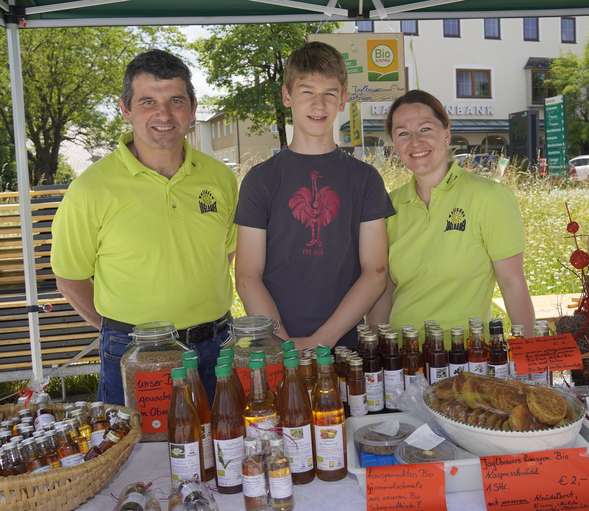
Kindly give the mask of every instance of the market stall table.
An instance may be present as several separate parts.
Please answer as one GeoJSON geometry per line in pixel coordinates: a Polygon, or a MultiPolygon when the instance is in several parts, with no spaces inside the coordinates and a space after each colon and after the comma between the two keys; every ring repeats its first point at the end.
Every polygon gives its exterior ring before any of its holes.
{"type": "MultiPolygon", "coordinates": [[[[162,506],[162,511],[167,511],[167,499],[170,488],[170,474],[166,442],[137,444],[129,459],[110,484],[91,500],[79,507],[79,511],[109,511],[114,508],[116,502],[113,496],[118,496],[127,484],[140,481],[145,482],[153,481],[154,491],[162,506]]],[[[365,509],[366,503],[355,478],[349,475],[339,482],[326,483],[315,479],[312,483],[302,486],[294,486],[295,508],[307,511],[334,509],[340,511],[365,509]]],[[[485,506],[482,491],[446,494],[448,511],[485,511],[485,506]]],[[[220,511],[224,511],[244,509],[242,494],[222,495],[216,493],[215,497],[220,511]]]]}

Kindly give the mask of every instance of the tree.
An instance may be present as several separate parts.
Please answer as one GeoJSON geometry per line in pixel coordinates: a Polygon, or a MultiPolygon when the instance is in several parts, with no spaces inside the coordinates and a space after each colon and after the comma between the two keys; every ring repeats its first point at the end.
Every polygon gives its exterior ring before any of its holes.
{"type": "MultiPolygon", "coordinates": [[[[99,146],[112,146],[118,135],[122,124],[116,107],[121,90],[125,66],[142,49],[155,46],[175,50],[186,46],[185,37],[175,28],[65,28],[21,30],[21,53],[24,85],[26,126],[29,143],[28,153],[31,184],[50,184],[54,182],[59,163],[59,150],[64,141],[80,142],[91,152],[99,146]]],[[[7,58],[6,39],[0,38],[0,129],[9,133],[10,141],[14,145],[11,94],[7,58]]]]}
{"type": "Polygon", "coordinates": [[[211,28],[212,34],[208,39],[202,39],[194,43],[199,62],[206,72],[208,83],[224,90],[226,94],[215,101],[216,106],[230,116],[241,120],[248,119],[252,122],[252,131],[258,133],[276,123],[281,147],[287,144],[285,127],[290,115],[289,110],[282,104],[281,89],[284,78],[284,67],[286,59],[291,52],[303,45],[308,35],[319,32],[324,33],[334,32],[337,23],[325,23],[319,24],[307,23],[305,24],[269,24],[218,26],[211,28]]]}
{"type": "Polygon", "coordinates": [[[556,94],[561,94],[565,96],[566,119],[567,125],[567,151],[570,156],[589,153],[589,42],[585,48],[582,57],[571,53],[553,60],[550,69],[550,77],[547,81],[548,85],[555,89],[556,94]]]}

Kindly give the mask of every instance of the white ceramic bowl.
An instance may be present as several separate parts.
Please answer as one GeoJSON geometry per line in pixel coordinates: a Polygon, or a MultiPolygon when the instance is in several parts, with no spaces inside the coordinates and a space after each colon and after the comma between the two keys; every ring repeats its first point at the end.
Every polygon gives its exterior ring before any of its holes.
{"type": "Polygon", "coordinates": [[[522,432],[513,432],[496,430],[463,424],[445,416],[429,407],[428,395],[432,387],[424,391],[424,400],[427,408],[436,422],[453,442],[476,455],[508,454],[570,447],[574,445],[583,424],[584,414],[584,408],[581,402],[574,397],[557,389],[553,389],[561,394],[579,412],[578,419],[568,425],[545,430],[522,432]]]}

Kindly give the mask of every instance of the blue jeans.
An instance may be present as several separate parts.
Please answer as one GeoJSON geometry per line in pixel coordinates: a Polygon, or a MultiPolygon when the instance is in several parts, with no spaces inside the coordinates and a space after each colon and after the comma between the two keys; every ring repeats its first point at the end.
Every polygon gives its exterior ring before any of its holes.
{"type": "MultiPolygon", "coordinates": [[[[100,359],[100,376],[97,400],[107,403],[124,405],[124,395],[120,365],[121,358],[127,349],[131,339],[129,335],[120,331],[102,327],[100,334],[100,345],[99,349],[100,359]]],[[[213,401],[216,383],[214,369],[221,345],[229,338],[229,326],[227,325],[210,338],[194,344],[188,344],[189,348],[197,351],[199,358],[199,373],[211,405],[213,401]]]]}

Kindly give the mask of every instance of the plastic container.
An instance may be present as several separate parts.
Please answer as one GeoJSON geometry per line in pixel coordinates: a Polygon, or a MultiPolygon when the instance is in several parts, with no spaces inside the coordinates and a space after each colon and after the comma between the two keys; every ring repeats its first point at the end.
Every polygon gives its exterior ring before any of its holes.
{"type": "Polygon", "coordinates": [[[360,452],[377,455],[393,455],[398,445],[414,431],[415,427],[407,423],[398,423],[398,431],[394,434],[386,430],[387,421],[365,425],[354,432],[354,441],[357,448],[360,452]]]}
{"type": "Polygon", "coordinates": [[[177,330],[171,322],[153,322],[136,326],[132,334],[133,340],[121,360],[121,369],[126,406],[139,410],[141,417],[142,441],[167,441],[168,435],[168,413],[172,391],[171,368],[183,367],[183,353],[189,350],[178,339],[177,330]]]}
{"type": "Polygon", "coordinates": [[[229,345],[233,346],[235,354],[234,366],[246,395],[248,394],[251,386],[250,372],[248,368],[249,356],[251,352],[265,352],[267,383],[275,393],[283,377],[283,352],[281,348],[282,339],[274,335],[275,325],[271,318],[261,315],[253,315],[234,318],[231,328],[231,338],[229,345]]]}
{"type": "Polygon", "coordinates": [[[457,448],[450,442],[446,440],[430,450],[426,450],[410,445],[405,442],[400,443],[395,451],[395,457],[399,463],[406,464],[413,464],[435,462],[454,461],[457,457],[457,448]]]}

